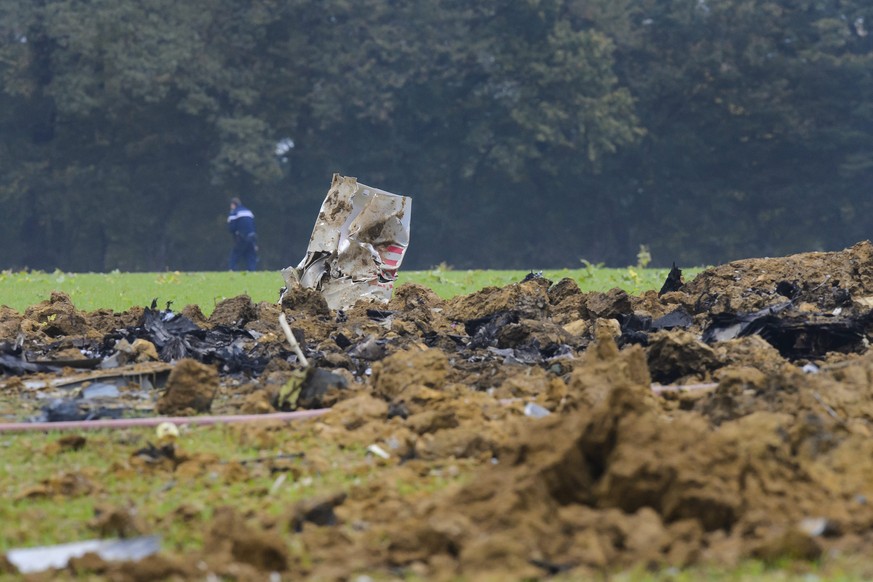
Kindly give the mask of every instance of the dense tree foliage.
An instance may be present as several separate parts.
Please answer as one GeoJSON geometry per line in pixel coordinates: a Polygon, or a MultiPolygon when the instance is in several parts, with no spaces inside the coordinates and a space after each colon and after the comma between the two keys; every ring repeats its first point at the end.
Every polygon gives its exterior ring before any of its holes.
{"type": "Polygon", "coordinates": [[[0,4],[0,268],[87,270],[222,269],[230,243],[224,226],[228,199],[238,194],[257,214],[264,268],[282,268],[302,258],[318,207],[334,172],[357,176],[362,182],[415,198],[408,268],[424,268],[443,262],[459,267],[577,267],[580,258],[619,266],[634,263],[640,244],[649,245],[656,264],[705,264],[743,257],[840,248],[871,236],[873,201],[866,191],[873,177],[873,102],[873,6],[865,0],[508,0],[410,2],[406,0],[188,0],[6,0],[0,4]],[[288,137],[295,147],[281,152],[275,146],[288,137]]]}

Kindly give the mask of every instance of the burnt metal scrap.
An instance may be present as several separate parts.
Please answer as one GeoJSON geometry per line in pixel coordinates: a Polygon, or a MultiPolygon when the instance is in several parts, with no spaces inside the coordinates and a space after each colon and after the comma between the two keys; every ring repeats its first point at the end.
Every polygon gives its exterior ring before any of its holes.
{"type": "Polygon", "coordinates": [[[713,343],[719,341],[725,341],[737,338],[756,334],[766,327],[774,325],[779,319],[779,314],[788,309],[794,304],[791,300],[753,312],[747,313],[725,313],[714,315],[709,326],[703,331],[702,340],[707,343],[713,343]]]}
{"type": "MultiPolygon", "coordinates": [[[[729,309],[730,299],[708,291],[697,296],[692,313],[680,306],[666,315],[656,319],[637,312],[621,313],[615,316],[620,325],[619,346],[635,344],[649,347],[651,334],[662,330],[703,329],[700,338],[706,345],[756,335],[767,341],[787,360],[796,360],[821,358],[830,352],[847,353],[861,353],[867,348],[867,332],[873,325],[873,314],[868,310],[853,308],[851,293],[827,278],[825,283],[813,286],[789,280],[778,281],[771,287],[749,288],[744,292],[748,296],[777,300],[765,308],[746,312],[729,309]],[[722,312],[711,313],[717,304],[721,306],[722,312]]],[[[686,290],[681,283],[681,271],[674,265],[659,294],[686,290]]]]}
{"type": "Polygon", "coordinates": [[[673,311],[659,318],[654,319],[648,316],[644,316],[633,313],[619,316],[619,322],[621,326],[621,335],[618,341],[619,345],[639,344],[644,346],[648,345],[648,338],[650,333],[663,330],[686,329],[693,324],[693,318],[683,307],[679,307],[673,311]]]}
{"type": "MultiPolygon", "coordinates": [[[[801,312],[795,309],[795,302],[801,291],[799,285],[782,282],[777,287],[777,292],[792,299],[750,313],[725,313],[714,315],[702,335],[702,339],[706,344],[754,335],[760,336],[776,348],[783,357],[790,360],[820,357],[829,352],[850,353],[862,351],[866,346],[866,330],[871,320],[871,312],[855,315],[850,311],[846,316],[824,313],[801,312]]],[[[846,301],[841,294],[840,303],[845,305],[846,301]]]]}
{"type": "Polygon", "coordinates": [[[787,302],[752,313],[724,314],[717,315],[701,336],[704,342],[711,343],[754,335],[758,335],[774,346],[785,359],[794,360],[821,357],[829,352],[854,353],[866,350],[866,330],[873,319],[871,311],[857,316],[838,316],[830,314],[814,314],[789,311],[793,302],[787,302]]]}
{"type": "Polygon", "coordinates": [[[151,412],[152,408],[147,402],[150,391],[165,385],[173,365],[156,362],[146,362],[115,368],[55,376],[46,375],[36,379],[29,379],[24,383],[28,390],[38,391],[44,397],[49,397],[48,403],[41,407],[39,413],[29,418],[30,422],[53,422],[90,421],[102,419],[118,419],[132,414],[137,415],[143,411],[151,412]],[[142,401],[144,405],[130,406],[131,398],[142,401]]]}
{"type": "Polygon", "coordinates": [[[790,360],[819,357],[829,352],[856,353],[866,349],[866,337],[865,328],[870,317],[852,319],[823,316],[819,321],[806,318],[797,320],[785,319],[778,322],[771,322],[764,326],[758,333],[779,351],[782,356],[790,360]]]}
{"type": "Polygon", "coordinates": [[[349,344],[349,348],[346,353],[352,358],[369,361],[376,361],[384,358],[387,353],[387,340],[378,338],[373,336],[368,336],[355,344],[349,344]]]}
{"type": "Polygon", "coordinates": [[[661,296],[669,292],[679,291],[683,287],[682,272],[674,262],[670,271],[664,283],[659,291],[658,295],[661,296]]]}
{"type": "Polygon", "coordinates": [[[21,375],[34,373],[59,371],[60,367],[37,363],[33,363],[26,358],[21,347],[4,342],[0,344],[0,372],[4,375],[21,375]]]}
{"type": "Polygon", "coordinates": [[[500,311],[484,317],[469,320],[464,323],[465,330],[470,339],[469,348],[484,348],[497,346],[498,340],[498,332],[508,324],[518,323],[521,315],[516,311],[500,311]]]}
{"type": "MultiPolygon", "coordinates": [[[[541,364],[550,360],[571,357],[576,351],[571,345],[555,341],[543,341],[531,335],[530,330],[522,321],[521,312],[513,310],[502,310],[485,317],[468,320],[463,324],[469,339],[465,346],[462,340],[460,344],[466,351],[486,350],[490,354],[498,358],[502,358],[504,363],[531,365],[541,364]]],[[[455,336],[448,336],[455,343],[462,339],[455,336]]],[[[467,357],[474,357],[472,353],[467,357]]]]}
{"type": "Polygon", "coordinates": [[[117,340],[125,339],[131,342],[137,339],[146,339],[156,346],[161,360],[167,362],[190,358],[209,364],[217,364],[222,372],[227,373],[247,372],[254,374],[260,373],[271,359],[265,354],[258,354],[256,349],[248,349],[255,339],[251,332],[241,327],[217,326],[211,329],[204,329],[185,316],[166,310],[155,310],[154,305],[150,308],[146,308],[139,326],[119,329],[116,333],[105,336],[104,347],[108,350],[112,350],[117,340]]]}
{"type": "Polygon", "coordinates": [[[117,407],[108,407],[90,402],[86,399],[74,398],[61,398],[53,400],[42,408],[41,412],[30,420],[34,422],[58,422],[121,418],[125,412],[125,408],[117,407]]]}

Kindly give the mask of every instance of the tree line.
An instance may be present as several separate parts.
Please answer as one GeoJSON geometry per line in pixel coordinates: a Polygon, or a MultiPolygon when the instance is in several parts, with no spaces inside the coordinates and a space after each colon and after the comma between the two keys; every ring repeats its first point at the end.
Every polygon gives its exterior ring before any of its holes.
{"type": "Polygon", "coordinates": [[[186,0],[5,0],[0,6],[0,268],[61,269],[71,271],[224,269],[230,242],[224,223],[229,199],[238,195],[256,214],[264,268],[278,269],[302,259],[318,209],[334,171],[413,199],[412,238],[404,268],[426,268],[443,263],[459,268],[575,268],[583,260],[615,266],[634,264],[641,245],[649,247],[655,265],[706,265],[744,257],[841,248],[870,237],[873,217],[870,189],[873,166],[873,6],[865,0],[436,0],[186,0]]]}

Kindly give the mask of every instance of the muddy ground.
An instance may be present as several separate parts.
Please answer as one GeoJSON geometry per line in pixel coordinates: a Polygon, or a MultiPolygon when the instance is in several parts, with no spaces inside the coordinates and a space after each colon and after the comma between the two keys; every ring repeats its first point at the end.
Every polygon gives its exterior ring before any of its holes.
{"type": "MultiPolygon", "coordinates": [[[[226,508],[216,512],[203,556],[221,573],[242,579],[257,571],[342,580],[359,571],[433,578],[543,578],[561,572],[581,575],[639,566],[734,565],[747,558],[812,560],[835,555],[864,555],[873,542],[873,362],[868,341],[873,331],[873,244],[864,241],[844,251],[738,261],[710,269],[688,282],[673,276],[661,291],[632,296],[620,291],[582,293],[572,280],[549,281],[540,277],[443,301],[421,285],[399,285],[389,305],[358,305],[347,311],[330,311],[317,291],[298,289],[287,293],[282,305],[253,303],[245,295],[223,302],[208,319],[193,305],[177,313],[140,307],[123,313],[78,311],[62,293],[21,313],[0,307],[0,392],[15,408],[0,413],[38,420],[126,415],[232,414],[332,408],[312,422],[325,440],[379,446],[390,455],[384,480],[348,491],[329,491],[296,507],[287,523],[313,560],[299,564],[271,532],[276,518],[243,517],[226,508]],[[391,483],[397,475],[428,474],[450,459],[480,465],[471,481],[425,497],[401,497],[391,483]],[[310,365],[305,371],[278,325],[283,311],[310,365]],[[93,385],[110,386],[103,397],[81,398],[81,390],[93,385]]],[[[133,565],[104,566],[115,579],[199,578],[190,557],[161,554],[133,565]]]]}

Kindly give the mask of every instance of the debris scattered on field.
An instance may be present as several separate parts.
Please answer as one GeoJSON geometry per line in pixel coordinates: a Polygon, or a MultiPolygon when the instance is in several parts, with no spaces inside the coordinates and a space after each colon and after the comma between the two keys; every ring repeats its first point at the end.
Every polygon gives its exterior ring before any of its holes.
{"type": "MultiPolygon", "coordinates": [[[[218,375],[210,408],[215,416],[327,405],[307,428],[319,439],[362,454],[352,460],[335,499],[307,498],[285,515],[220,513],[203,525],[212,537],[197,559],[258,578],[277,566],[294,578],[344,578],[361,572],[426,578],[531,577],[568,570],[580,578],[641,565],[682,567],[702,562],[730,566],[743,559],[811,558],[864,553],[873,539],[871,406],[873,245],[866,241],[840,252],[739,261],[709,269],[686,283],[675,268],[669,278],[682,284],[633,296],[619,289],[584,293],[573,280],[550,281],[540,276],[444,301],[422,285],[399,284],[387,305],[360,304],[336,311],[315,288],[288,288],[280,305],[236,297],[207,319],[190,307],[180,312],[196,326],[166,327],[176,315],[150,307],[117,314],[80,314],[60,295],[30,311],[35,315],[63,311],[70,322],[51,328],[7,310],[0,351],[17,363],[2,371],[0,405],[10,418],[22,418],[57,398],[109,406],[138,407],[145,391],[153,404],[161,390],[140,386],[127,373],[154,365],[179,367],[168,346],[180,342],[189,357],[218,375]],[[117,382],[90,372],[46,366],[28,372],[19,363],[71,360],[76,355],[106,359],[119,352],[132,358],[115,370],[117,382]],[[135,361],[141,353],[123,346],[139,339],[153,344],[161,362],[135,361]],[[312,559],[303,564],[279,540],[290,531],[312,559]],[[303,366],[280,323],[282,313],[308,366],[303,366]],[[428,491],[426,495],[404,494],[408,486],[428,491]],[[61,385],[63,379],[89,377],[88,381],[61,385]],[[452,488],[430,488],[436,483],[452,482],[452,488]]],[[[331,464],[314,449],[298,460],[268,454],[248,462],[220,457],[191,460],[157,442],[121,461],[146,470],[211,476],[217,483],[264,477],[260,495],[306,490],[331,464]]],[[[43,482],[24,481],[18,504],[59,494],[85,495],[100,483],[99,476],[61,474],[43,482]]],[[[270,452],[296,449],[293,432],[272,425],[277,413],[251,416],[257,422],[238,429],[240,441],[270,452]]],[[[233,417],[190,417],[191,424],[233,417]]]]}
{"type": "Polygon", "coordinates": [[[323,294],[330,308],[336,310],[347,309],[360,299],[371,299],[384,303],[390,300],[398,270],[409,243],[411,199],[358,183],[356,178],[334,174],[331,186],[322,205],[312,233],[305,257],[296,267],[288,267],[282,271],[287,287],[300,286],[317,290],[323,294]]]}

